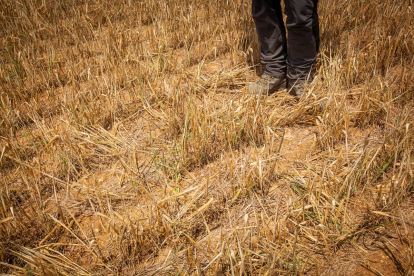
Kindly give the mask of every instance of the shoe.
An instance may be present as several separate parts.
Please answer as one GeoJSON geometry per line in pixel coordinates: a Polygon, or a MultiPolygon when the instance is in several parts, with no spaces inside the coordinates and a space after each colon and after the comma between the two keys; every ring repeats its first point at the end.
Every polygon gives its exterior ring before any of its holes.
{"type": "MultiPolygon", "coordinates": [[[[287,87],[289,94],[293,96],[298,100],[300,100],[301,96],[304,94],[305,90],[305,82],[296,81],[288,80],[288,87],[287,87]]],[[[314,103],[316,99],[318,94],[314,92],[313,91],[313,95],[307,95],[313,97],[307,99],[307,103],[310,105],[314,103]]],[[[317,105],[317,109],[319,112],[323,112],[325,105],[324,103],[319,103],[319,105],[317,105]]]]}
{"type": "Polygon", "coordinates": [[[249,94],[254,95],[262,95],[266,96],[271,94],[279,90],[287,88],[286,87],[286,78],[284,77],[279,78],[275,77],[273,77],[265,73],[261,76],[261,78],[254,83],[250,83],[249,88],[249,94]]]}
{"type": "Polygon", "coordinates": [[[290,95],[300,98],[303,94],[304,92],[305,82],[301,82],[297,80],[290,80],[289,79],[287,88],[290,95]]]}

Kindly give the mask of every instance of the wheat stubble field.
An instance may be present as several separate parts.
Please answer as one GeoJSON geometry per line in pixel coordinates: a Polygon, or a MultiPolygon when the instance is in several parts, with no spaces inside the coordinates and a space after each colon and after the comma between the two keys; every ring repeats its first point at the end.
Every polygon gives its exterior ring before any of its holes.
{"type": "Polygon", "coordinates": [[[250,12],[250,0],[85,1],[81,0],[0,0],[0,273],[17,275],[412,275],[414,267],[414,96],[414,10],[412,0],[374,0],[362,1],[320,0],[319,7],[322,44],[315,81],[308,88],[310,92],[298,102],[285,92],[260,99],[247,95],[243,87],[260,74],[259,47],[250,12]]]}

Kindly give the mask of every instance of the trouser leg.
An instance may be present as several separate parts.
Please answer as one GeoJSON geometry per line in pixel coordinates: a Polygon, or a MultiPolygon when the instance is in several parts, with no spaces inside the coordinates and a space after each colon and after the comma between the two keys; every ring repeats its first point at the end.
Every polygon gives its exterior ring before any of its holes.
{"type": "Polygon", "coordinates": [[[307,80],[312,81],[311,67],[316,64],[317,53],[319,49],[319,25],[317,11],[317,4],[318,0],[285,0],[285,13],[287,17],[286,25],[288,34],[288,42],[289,48],[287,60],[287,76],[290,81],[297,81],[302,82],[307,80]]]}
{"type": "Polygon", "coordinates": [[[319,21],[318,13],[317,10],[318,0],[315,0],[314,9],[312,18],[313,22],[313,34],[316,44],[316,50],[317,54],[319,53],[320,41],[319,21]]]}
{"type": "Polygon", "coordinates": [[[280,4],[280,0],[252,0],[252,13],[258,35],[261,45],[261,60],[264,65],[265,63],[265,73],[271,76],[280,78],[286,76],[286,59],[287,53],[286,36],[286,32],[283,20],[282,10],[280,4]]]}

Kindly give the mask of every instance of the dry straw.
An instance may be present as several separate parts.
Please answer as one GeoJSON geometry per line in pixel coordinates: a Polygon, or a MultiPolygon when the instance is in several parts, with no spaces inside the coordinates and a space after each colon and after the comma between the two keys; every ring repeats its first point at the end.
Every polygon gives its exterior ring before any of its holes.
{"type": "Polygon", "coordinates": [[[0,25],[0,273],[23,275],[251,275],[307,274],[328,275],[360,274],[367,270],[380,275],[411,275],[414,267],[413,169],[414,155],[413,107],[414,47],[413,1],[355,1],[321,0],[319,4],[322,45],[315,79],[307,88],[308,92],[299,102],[283,92],[263,99],[248,96],[243,87],[260,72],[259,47],[250,13],[250,2],[246,0],[224,1],[89,1],[75,0],[65,1],[5,0],[1,2],[0,25]]]}

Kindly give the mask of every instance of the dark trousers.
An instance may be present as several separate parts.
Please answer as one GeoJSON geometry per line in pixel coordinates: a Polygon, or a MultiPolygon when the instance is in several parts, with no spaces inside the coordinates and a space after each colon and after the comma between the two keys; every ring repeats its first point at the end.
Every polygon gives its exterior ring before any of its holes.
{"type": "Polygon", "coordinates": [[[319,48],[319,23],[317,11],[317,6],[318,0],[284,0],[285,4],[285,14],[287,15],[286,26],[286,30],[283,20],[282,9],[280,4],[280,0],[252,0],[252,13],[261,45],[261,57],[262,61],[265,65],[265,73],[274,77],[282,77],[287,76],[288,80],[293,81],[303,81],[312,79],[311,68],[316,62],[317,55],[319,48]]]}

